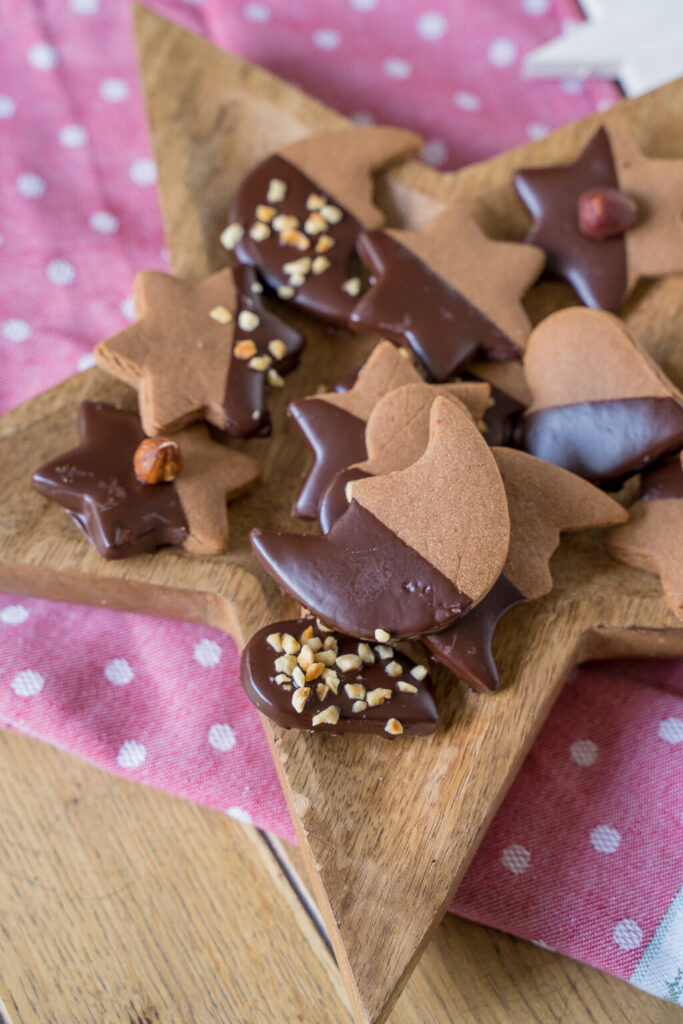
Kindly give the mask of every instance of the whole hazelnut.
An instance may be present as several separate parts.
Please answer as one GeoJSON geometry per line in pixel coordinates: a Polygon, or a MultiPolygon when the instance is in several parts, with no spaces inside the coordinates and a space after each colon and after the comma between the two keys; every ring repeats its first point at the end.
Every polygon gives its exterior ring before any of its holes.
{"type": "Polygon", "coordinates": [[[580,232],[586,237],[596,239],[605,239],[622,235],[635,224],[638,216],[637,204],[631,196],[617,189],[607,188],[595,188],[584,191],[580,196],[578,202],[578,219],[580,232]]]}
{"type": "Polygon", "coordinates": [[[182,469],[182,457],[179,445],[171,439],[161,436],[144,439],[136,449],[133,460],[135,475],[141,484],[152,485],[162,482],[172,482],[182,469]]]}

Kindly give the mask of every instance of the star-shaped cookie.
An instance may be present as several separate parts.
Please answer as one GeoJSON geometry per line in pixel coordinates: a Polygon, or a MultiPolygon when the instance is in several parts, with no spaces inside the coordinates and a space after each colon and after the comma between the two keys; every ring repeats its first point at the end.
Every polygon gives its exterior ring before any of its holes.
{"type": "Polygon", "coordinates": [[[145,432],[150,435],[174,431],[196,420],[204,419],[233,436],[242,437],[269,432],[269,417],[265,401],[265,388],[283,386],[283,375],[294,368],[303,345],[303,336],[263,306],[262,289],[252,268],[225,269],[199,282],[184,281],[160,272],[149,271],[138,274],[135,283],[135,303],[138,319],[128,328],[98,345],[94,355],[99,366],[138,390],[140,414],[145,432]]]}
{"type": "Polygon", "coordinates": [[[359,237],[358,252],[376,280],[355,306],[349,321],[357,330],[378,332],[399,344],[408,344],[421,362],[429,378],[440,383],[449,379],[478,353],[491,360],[515,359],[523,350],[532,326],[520,300],[540,275],[545,258],[541,249],[525,244],[495,241],[484,235],[467,206],[457,203],[448,207],[420,231],[394,230],[365,232],[359,237]]]}
{"type": "Polygon", "coordinates": [[[145,436],[136,413],[98,402],[83,402],[79,411],[79,445],[49,461],[33,474],[33,486],[41,494],[64,508],[104,558],[114,560],[149,551],[170,544],[198,554],[211,554],[221,552],[228,544],[227,502],[245,492],[260,477],[260,464],[248,456],[211,441],[206,426],[193,425],[174,435],[182,460],[182,467],[173,482],[148,484],[141,483],[134,469],[134,454],[145,436]]]}
{"type": "Polygon", "coordinates": [[[683,160],[647,158],[638,148],[625,122],[619,121],[599,128],[573,164],[520,170],[514,176],[515,188],[534,220],[526,240],[543,248],[547,255],[547,271],[570,282],[584,305],[617,312],[640,277],[656,277],[683,271],[683,160]],[[593,237],[580,226],[579,203],[581,195],[595,191],[621,194],[615,198],[622,208],[635,202],[635,223],[610,237],[593,237]]]}

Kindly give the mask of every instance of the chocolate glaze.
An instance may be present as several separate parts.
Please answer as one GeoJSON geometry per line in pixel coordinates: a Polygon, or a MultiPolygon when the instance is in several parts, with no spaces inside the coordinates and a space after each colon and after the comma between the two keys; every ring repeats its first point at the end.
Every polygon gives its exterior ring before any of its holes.
{"type": "Polygon", "coordinates": [[[337,393],[344,393],[348,391],[353,387],[364,364],[365,363],[360,363],[347,371],[339,378],[333,386],[333,391],[337,393]]]}
{"type": "Polygon", "coordinates": [[[457,622],[443,631],[423,637],[423,641],[435,660],[446,666],[473,689],[482,692],[495,692],[501,683],[492,650],[492,642],[496,627],[507,611],[526,600],[525,596],[508,578],[503,573],[483,600],[457,622]]]}
{"type": "Polygon", "coordinates": [[[352,501],[347,512],[335,523],[329,534],[320,537],[254,529],[250,535],[253,550],[279,585],[323,621],[346,634],[363,638],[373,638],[376,629],[386,629],[394,639],[405,639],[437,631],[453,623],[466,612],[472,601],[431,564],[356,502],[352,501]]]}
{"type": "Polygon", "coordinates": [[[317,519],[321,498],[337,472],[355,462],[362,462],[367,456],[365,441],[365,423],[359,418],[323,398],[309,398],[290,403],[289,412],[313,450],[314,462],[305,479],[294,506],[293,513],[300,518],[317,519]]]}
{"type": "Polygon", "coordinates": [[[385,731],[386,720],[393,717],[401,722],[405,735],[421,736],[434,733],[438,719],[438,714],[427,678],[420,683],[409,674],[415,663],[393,649],[391,657],[346,673],[337,672],[341,681],[336,696],[331,690],[321,703],[315,693],[315,682],[311,684],[311,694],[303,711],[297,712],[291,702],[293,690],[285,690],[274,680],[277,673],[274,663],[278,655],[266,641],[270,633],[289,633],[298,638],[309,625],[321,639],[333,635],[338,639],[338,655],[357,653],[358,640],[336,633],[321,633],[314,618],[304,618],[273,623],[255,634],[244,649],[241,662],[241,681],[248,698],[261,712],[280,726],[335,734],[354,733],[380,735],[391,739],[395,738],[385,731]],[[361,683],[369,691],[379,687],[392,690],[391,699],[359,713],[351,711],[354,700],[344,692],[344,685],[361,683]],[[323,724],[312,727],[313,715],[333,704],[340,710],[340,717],[336,725],[323,724]],[[393,659],[404,669],[400,676],[392,677],[386,673],[385,666],[393,659]],[[417,687],[417,693],[404,693],[396,687],[400,679],[417,687]]]}
{"type": "Polygon", "coordinates": [[[583,403],[537,410],[523,418],[521,425],[521,447],[530,453],[596,483],[618,482],[673,451],[680,449],[683,444],[683,406],[673,398],[644,397],[583,403]]]}
{"type": "Polygon", "coordinates": [[[362,331],[378,332],[398,344],[408,344],[421,362],[431,380],[439,382],[447,381],[481,349],[490,360],[506,360],[520,355],[519,347],[478,309],[411,251],[389,235],[379,231],[362,232],[358,240],[358,251],[364,263],[369,266],[378,279],[359,300],[350,318],[351,326],[362,331]]]}
{"type": "Polygon", "coordinates": [[[229,222],[239,222],[245,229],[245,234],[234,250],[239,261],[256,267],[263,278],[274,290],[290,281],[283,269],[284,264],[303,256],[315,257],[315,235],[309,249],[304,252],[280,243],[278,233],[273,231],[265,241],[256,242],[249,235],[249,229],[256,219],[255,212],[257,204],[267,204],[268,185],[273,177],[286,182],[287,192],[283,201],[273,204],[279,213],[296,216],[302,228],[310,212],[305,206],[310,193],[319,193],[343,211],[343,218],[338,224],[329,226],[327,233],[335,239],[335,246],[325,254],[332,264],[323,274],[309,274],[304,285],[297,288],[291,302],[325,320],[345,325],[356,300],[341,288],[349,278],[360,276],[361,265],[354,248],[361,226],[337,198],[326,193],[292,164],[277,154],[260,163],[244,180],[234,200],[230,211],[229,222]]]}
{"type": "MultiPolygon", "coordinates": [[[[224,407],[227,423],[225,432],[234,437],[264,436],[270,434],[270,417],[265,405],[266,374],[249,368],[247,360],[240,360],[233,356],[230,361],[225,390],[224,407]]],[[[286,355],[280,360],[273,359],[272,367],[283,376],[295,369],[304,344],[303,336],[286,322],[269,311],[264,305],[259,294],[255,294],[250,288],[258,279],[252,267],[239,267],[234,270],[235,280],[239,294],[239,304],[235,316],[236,322],[240,311],[246,310],[256,313],[261,321],[255,330],[243,332],[235,325],[235,341],[245,337],[253,341],[259,355],[272,355],[268,349],[268,342],[277,339],[282,340],[286,347],[286,355]]]]}
{"type": "Polygon", "coordinates": [[[143,485],[136,479],[133,467],[134,452],[144,436],[137,414],[96,402],[82,402],[79,411],[79,446],[51,460],[35,472],[32,479],[34,488],[45,497],[62,505],[103,557],[112,560],[152,550],[166,544],[183,546],[188,534],[188,524],[174,483],[143,485]]]}
{"type": "Polygon", "coordinates": [[[487,429],[483,434],[484,438],[489,446],[509,446],[512,442],[514,433],[521,415],[525,411],[525,406],[507,393],[469,371],[465,371],[461,375],[463,380],[467,381],[486,382],[490,387],[493,404],[488,407],[484,415],[483,419],[487,429]]]}
{"type": "Polygon", "coordinates": [[[672,499],[683,499],[683,469],[680,454],[676,454],[673,458],[669,459],[642,476],[640,501],[672,499]]]}
{"type": "Polygon", "coordinates": [[[324,493],[320,504],[319,515],[319,520],[322,531],[327,534],[335,522],[347,511],[349,504],[346,495],[346,484],[355,480],[366,478],[372,475],[352,465],[337,473],[324,493]]]}
{"type": "Polygon", "coordinates": [[[623,236],[602,239],[588,238],[579,230],[578,199],[585,191],[596,188],[619,189],[610,140],[605,128],[601,127],[592,138],[576,162],[570,165],[520,170],[514,174],[514,187],[535,221],[524,240],[544,249],[547,255],[546,272],[566,279],[574,288],[583,304],[617,312],[625,299],[628,278],[625,240],[623,236]]]}

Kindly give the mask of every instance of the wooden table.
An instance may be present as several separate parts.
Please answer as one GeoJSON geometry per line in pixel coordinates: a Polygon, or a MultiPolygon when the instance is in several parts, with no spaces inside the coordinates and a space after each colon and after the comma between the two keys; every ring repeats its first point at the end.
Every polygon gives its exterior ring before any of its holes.
{"type": "MultiPolygon", "coordinates": [[[[14,733],[0,731],[0,995],[1,1024],[350,1024],[345,993],[318,914],[301,874],[298,851],[225,816],[108,775],[71,756],[14,733]]],[[[391,1024],[549,1024],[553,1022],[604,1024],[681,1024],[681,1008],[657,1000],[607,975],[494,930],[448,916],[427,949],[390,1018],[391,1024]]]]}

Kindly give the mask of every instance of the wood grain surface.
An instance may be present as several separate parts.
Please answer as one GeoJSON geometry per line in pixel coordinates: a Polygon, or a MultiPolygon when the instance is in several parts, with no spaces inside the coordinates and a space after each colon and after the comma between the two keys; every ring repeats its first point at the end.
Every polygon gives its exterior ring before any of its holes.
{"type": "MultiPolygon", "coordinates": [[[[608,639],[611,653],[623,649],[683,653],[683,632],[663,601],[657,579],[611,561],[592,533],[564,542],[552,564],[557,587],[550,597],[510,612],[496,638],[504,689],[492,699],[470,694],[442,676],[437,682],[444,723],[434,738],[389,745],[379,740],[300,735],[267,728],[316,893],[358,1021],[383,1021],[439,919],[571,665],[587,651],[598,656],[608,639]],[[623,631],[635,626],[654,631],[634,634],[623,631]]],[[[303,446],[283,414],[286,402],[333,380],[369,350],[374,339],[335,335],[299,315],[293,318],[309,337],[309,353],[283,393],[272,398],[275,431],[271,441],[250,441],[241,446],[265,461],[264,483],[231,508],[232,547],[224,557],[203,560],[170,550],[120,563],[103,563],[60,512],[29,491],[30,469],[75,441],[75,406],[84,397],[132,402],[135,396],[94,369],[0,419],[0,460],[7,483],[0,498],[0,587],[199,621],[230,631],[240,643],[269,618],[284,616],[293,608],[251,559],[246,538],[250,525],[291,526],[289,512],[305,460],[303,446]]],[[[345,120],[273,76],[215,48],[141,8],[137,15],[138,41],[168,243],[176,273],[199,276],[227,262],[217,243],[230,197],[248,169],[282,143],[317,129],[345,124],[345,120]]],[[[378,192],[394,220],[416,225],[449,198],[467,198],[492,234],[522,235],[525,221],[508,185],[512,167],[573,157],[592,127],[584,122],[523,149],[457,174],[443,175],[415,163],[385,176],[378,192]]],[[[678,336],[681,310],[681,280],[672,278],[641,291],[628,316],[639,338],[681,384],[683,362],[678,336]]],[[[652,151],[683,156],[682,83],[630,105],[635,125],[652,151]]],[[[560,285],[542,285],[528,302],[535,319],[572,298],[560,285]]]]}

